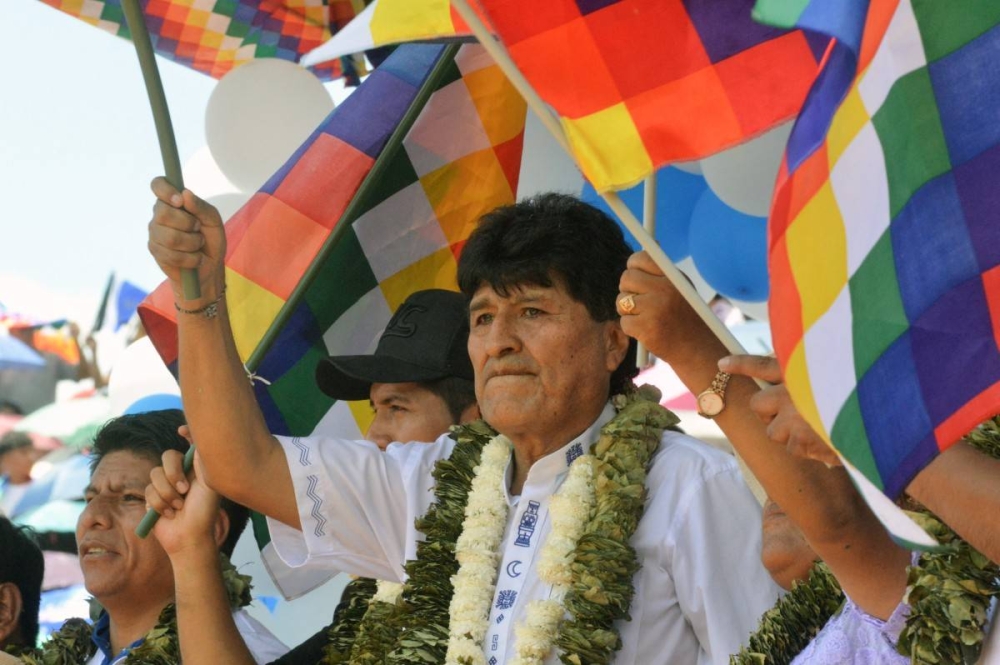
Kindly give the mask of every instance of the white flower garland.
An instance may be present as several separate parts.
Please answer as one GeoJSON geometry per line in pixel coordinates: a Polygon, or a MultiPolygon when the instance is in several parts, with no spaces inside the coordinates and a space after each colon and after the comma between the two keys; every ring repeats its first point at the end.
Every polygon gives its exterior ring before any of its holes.
{"type": "Polygon", "coordinates": [[[503,489],[505,470],[513,446],[507,437],[498,434],[483,450],[480,464],[472,481],[461,534],[456,543],[456,557],[460,568],[452,580],[454,591],[449,610],[449,641],[445,665],[477,665],[485,662],[482,647],[487,629],[489,611],[493,598],[502,539],[506,524],[508,508],[503,489]]]}
{"type": "MultiPolygon", "coordinates": [[[[449,642],[445,665],[480,665],[485,662],[483,644],[488,627],[488,618],[495,591],[497,567],[501,557],[500,547],[507,520],[508,507],[503,489],[504,475],[512,445],[503,435],[494,438],[483,450],[481,461],[471,485],[462,532],[456,544],[456,558],[461,566],[453,579],[454,593],[449,610],[449,642]]],[[[563,602],[571,587],[573,554],[585,527],[595,500],[593,455],[585,455],[576,459],[570,467],[569,475],[551,501],[552,528],[539,555],[538,578],[553,587],[550,599],[529,602],[524,621],[516,628],[513,665],[539,665],[550,652],[565,613],[563,602]]]]}
{"type": "Polygon", "coordinates": [[[378,580],[375,593],[371,599],[370,603],[380,602],[395,605],[402,594],[404,589],[404,584],[383,580],[378,580]]]}

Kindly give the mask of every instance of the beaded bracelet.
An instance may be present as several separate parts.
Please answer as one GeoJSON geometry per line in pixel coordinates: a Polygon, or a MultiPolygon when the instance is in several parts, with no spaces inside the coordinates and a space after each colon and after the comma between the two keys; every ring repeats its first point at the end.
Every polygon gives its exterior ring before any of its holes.
{"type": "Polygon", "coordinates": [[[175,309],[179,312],[185,314],[194,315],[203,314],[205,318],[210,319],[216,318],[218,314],[218,306],[225,295],[226,287],[224,286],[219,296],[213,301],[200,308],[194,309],[185,309],[181,307],[175,302],[175,309]]]}

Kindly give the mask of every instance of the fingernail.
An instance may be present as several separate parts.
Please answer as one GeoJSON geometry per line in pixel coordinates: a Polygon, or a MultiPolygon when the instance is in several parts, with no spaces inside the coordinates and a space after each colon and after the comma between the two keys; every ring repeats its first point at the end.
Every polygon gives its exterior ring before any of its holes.
{"type": "Polygon", "coordinates": [[[183,205],[183,197],[179,194],[175,194],[171,196],[171,202],[173,206],[179,207],[183,205]]]}
{"type": "Polygon", "coordinates": [[[172,506],[176,509],[179,510],[183,508],[183,502],[180,500],[176,500],[172,502],[172,506]]]}
{"type": "Polygon", "coordinates": [[[729,356],[721,358],[718,362],[718,368],[722,371],[728,371],[731,365],[731,361],[729,356]]]}
{"type": "Polygon", "coordinates": [[[189,486],[187,481],[182,480],[177,483],[177,488],[179,492],[185,493],[189,490],[189,486]]]}

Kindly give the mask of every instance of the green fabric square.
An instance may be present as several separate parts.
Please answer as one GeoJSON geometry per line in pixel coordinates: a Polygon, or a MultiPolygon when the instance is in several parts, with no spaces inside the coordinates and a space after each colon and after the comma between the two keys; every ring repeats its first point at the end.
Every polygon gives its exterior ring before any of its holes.
{"type": "Polygon", "coordinates": [[[238,0],[217,0],[212,10],[213,13],[230,17],[234,16],[239,5],[238,0]]]}
{"type": "Polygon", "coordinates": [[[378,282],[368,263],[354,230],[347,227],[334,242],[329,254],[322,260],[317,273],[305,295],[305,299],[321,330],[327,330],[341,315],[364,295],[378,286],[378,282]]]}
{"type": "Polygon", "coordinates": [[[121,5],[104,4],[101,10],[100,16],[100,20],[116,23],[124,24],[126,20],[121,5]]]}
{"type": "MultiPolygon", "coordinates": [[[[244,22],[235,20],[231,20],[228,26],[227,26],[225,34],[230,37],[245,38],[250,31],[250,26],[244,22]]],[[[256,43],[256,39],[250,41],[256,43]]]]}
{"type": "Polygon", "coordinates": [[[910,327],[904,310],[893,258],[890,230],[886,230],[849,281],[851,305],[855,374],[859,380],[890,345],[910,327]]]}
{"type": "Polygon", "coordinates": [[[995,26],[1000,20],[1000,3],[995,0],[912,0],[912,6],[919,27],[927,61],[932,62],[957,50],[995,26]]]}
{"type": "MultiPolygon", "coordinates": [[[[335,401],[323,393],[316,384],[315,375],[317,365],[327,355],[325,348],[318,348],[314,345],[293,367],[270,386],[268,392],[279,410],[292,436],[306,436],[312,433],[316,426],[333,405],[335,401]]],[[[319,340],[319,347],[323,347],[322,340],[319,340]]]]}
{"type": "Polygon", "coordinates": [[[278,45],[272,45],[258,44],[255,49],[254,54],[254,58],[261,58],[278,57],[278,45]]]}
{"type": "Polygon", "coordinates": [[[455,82],[463,79],[462,73],[453,57],[443,64],[443,69],[441,70],[439,82],[434,91],[437,91],[455,82]]]}
{"type": "Polygon", "coordinates": [[[802,13],[812,0],[758,0],[753,8],[752,17],[758,22],[776,27],[791,28],[795,27],[802,13]]]}
{"type": "Polygon", "coordinates": [[[931,82],[926,68],[921,68],[904,76],[893,85],[886,100],[874,115],[872,120],[883,149],[888,179],[891,217],[895,217],[908,201],[917,189],[933,178],[949,170],[951,166],[931,82]]]}
{"type": "Polygon", "coordinates": [[[880,490],[884,489],[865,429],[856,389],[854,390],[836,417],[831,433],[831,437],[837,448],[859,471],[873,482],[880,490]]]}

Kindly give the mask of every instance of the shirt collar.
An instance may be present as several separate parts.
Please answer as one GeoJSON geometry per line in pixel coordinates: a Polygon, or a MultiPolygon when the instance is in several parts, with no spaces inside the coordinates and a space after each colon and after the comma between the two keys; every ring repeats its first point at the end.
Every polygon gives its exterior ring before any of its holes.
{"type": "Polygon", "coordinates": [[[94,624],[91,636],[91,640],[98,648],[104,656],[102,665],[108,665],[120,659],[126,655],[134,648],[138,646],[144,642],[144,637],[141,637],[116,655],[112,654],[112,646],[110,640],[110,618],[108,613],[104,610],[94,624]]]}
{"type": "MultiPolygon", "coordinates": [[[[582,433],[558,449],[537,460],[529,470],[525,485],[546,481],[565,474],[568,470],[570,465],[577,457],[590,452],[590,446],[598,440],[601,428],[615,416],[615,409],[609,400],[595,421],[582,433]]],[[[508,502],[512,501],[509,489],[513,471],[513,451],[505,472],[504,492],[508,502]]]]}

